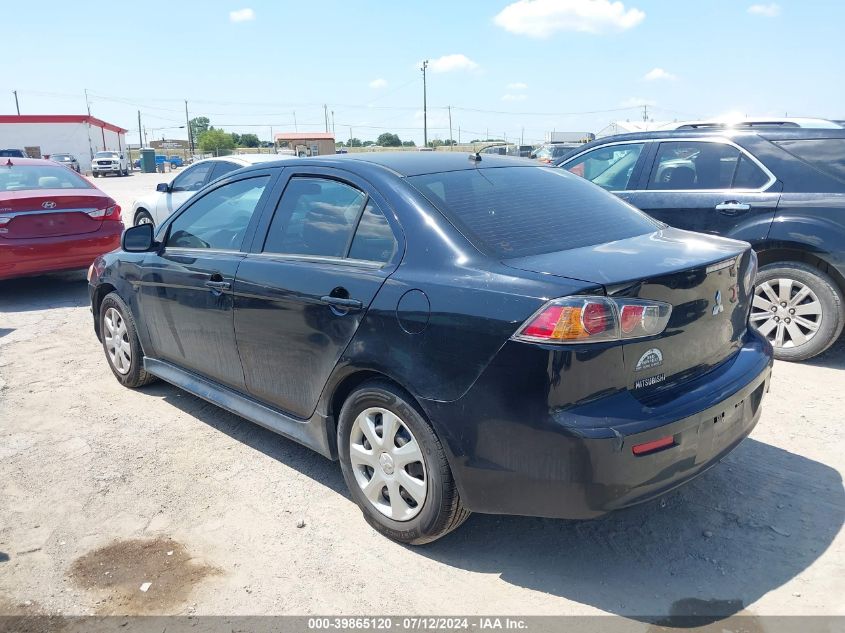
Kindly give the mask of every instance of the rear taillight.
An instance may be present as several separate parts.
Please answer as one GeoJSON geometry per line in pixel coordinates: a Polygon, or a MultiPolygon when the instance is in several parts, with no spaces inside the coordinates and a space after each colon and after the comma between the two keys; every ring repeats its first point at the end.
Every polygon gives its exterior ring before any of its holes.
{"type": "Polygon", "coordinates": [[[86,213],[92,218],[107,220],[121,220],[121,210],[120,206],[115,204],[105,208],[93,210],[86,213]]]}
{"type": "Polygon", "coordinates": [[[548,343],[585,343],[643,338],[661,333],[668,323],[673,306],[662,302],[634,299],[617,299],[592,297],[572,297],[554,300],[546,304],[525,323],[512,338],[517,340],[548,343]]]}

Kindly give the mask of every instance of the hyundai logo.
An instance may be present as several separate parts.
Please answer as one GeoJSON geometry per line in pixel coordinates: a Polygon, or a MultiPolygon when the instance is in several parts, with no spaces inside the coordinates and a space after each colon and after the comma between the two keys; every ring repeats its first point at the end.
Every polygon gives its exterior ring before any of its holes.
{"type": "Polygon", "coordinates": [[[56,203],[52,201],[47,201],[41,204],[42,208],[47,209],[53,209],[56,207],[56,203]]]}
{"type": "Polygon", "coordinates": [[[712,309],[712,315],[715,316],[723,312],[724,308],[722,304],[722,296],[721,291],[717,291],[715,295],[715,304],[712,309]]]}

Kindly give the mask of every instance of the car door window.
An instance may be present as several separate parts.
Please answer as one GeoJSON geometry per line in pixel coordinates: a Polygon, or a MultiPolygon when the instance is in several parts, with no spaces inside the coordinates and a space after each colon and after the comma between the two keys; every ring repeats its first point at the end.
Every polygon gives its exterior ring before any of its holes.
{"type": "Polygon", "coordinates": [[[660,143],[648,185],[648,189],[663,190],[706,190],[729,189],[732,185],[740,154],[736,147],[722,143],[677,141],[660,143]]]}
{"type": "Polygon", "coordinates": [[[194,202],[171,223],[166,243],[166,247],[225,250],[240,250],[247,228],[271,176],[260,176],[230,183],[211,191],[194,202]]]}
{"type": "Polygon", "coordinates": [[[213,161],[209,161],[196,164],[190,167],[174,179],[171,186],[171,192],[190,191],[199,191],[207,181],[209,173],[213,166],[213,161]]]}
{"type": "Polygon", "coordinates": [[[379,207],[371,198],[367,203],[356,230],[349,252],[349,258],[384,263],[390,262],[397,249],[397,241],[385,216],[379,207]]]}
{"type": "Polygon", "coordinates": [[[263,251],[273,253],[336,257],[344,257],[366,196],[363,192],[346,184],[324,178],[306,177],[293,177],[287,185],[275,213],[266,238],[263,251]]]}
{"type": "Polygon", "coordinates": [[[564,165],[565,170],[585,178],[609,191],[619,191],[627,189],[639,157],[644,147],[644,143],[605,146],[594,149],[564,165]]]}
{"type": "Polygon", "coordinates": [[[732,188],[737,189],[758,189],[762,187],[769,181],[769,177],[755,162],[745,155],[740,155],[733,179],[732,188]]]}
{"type": "Polygon", "coordinates": [[[212,161],[215,163],[209,180],[214,180],[226,174],[236,170],[242,167],[236,163],[222,160],[220,161],[212,161]]]}

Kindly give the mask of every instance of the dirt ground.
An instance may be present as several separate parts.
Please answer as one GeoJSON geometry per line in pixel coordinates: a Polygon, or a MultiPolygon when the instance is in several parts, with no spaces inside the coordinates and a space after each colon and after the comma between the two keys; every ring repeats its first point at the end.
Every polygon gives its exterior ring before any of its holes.
{"type": "MultiPolygon", "coordinates": [[[[675,615],[705,610],[725,614],[845,614],[845,493],[843,486],[845,424],[845,341],[812,363],[777,365],[762,417],[752,436],[722,463],[691,484],[659,500],[588,522],[474,515],[460,530],[432,545],[414,549],[392,543],[370,530],[346,492],[337,464],[162,382],[131,392],[114,381],[92,328],[83,273],[0,282],[0,613],[98,614],[119,613],[229,614],[566,614],[675,615]]],[[[96,182],[127,208],[134,196],[152,190],[164,175],[100,179],[96,182]]]]}

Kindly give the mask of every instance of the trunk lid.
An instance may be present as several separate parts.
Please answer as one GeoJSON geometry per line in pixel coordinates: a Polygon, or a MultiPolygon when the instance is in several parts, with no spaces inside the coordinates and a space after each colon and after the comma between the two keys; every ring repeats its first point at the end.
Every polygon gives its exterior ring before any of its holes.
{"type": "Polygon", "coordinates": [[[667,228],[661,231],[614,242],[559,252],[505,260],[506,265],[523,270],[602,284],[608,296],[659,301],[672,305],[672,314],[664,332],[654,337],[623,342],[623,355],[628,388],[637,394],[645,397],[704,373],[733,354],[741,347],[750,309],[753,280],[749,279],[752,255],[748,243],[667,228]]]}
{"type": "Polygon", "coordinates": [[[0,200],[0,238],[9,239],[25,239],[83,234],[96,231],[101,226],[103,218],[90,218],[88,212],[115,204],[111,199],[95,190],[85,189],[74,190],[64,189],[41,189],[13,192],[5,192],[0,200]]]}

